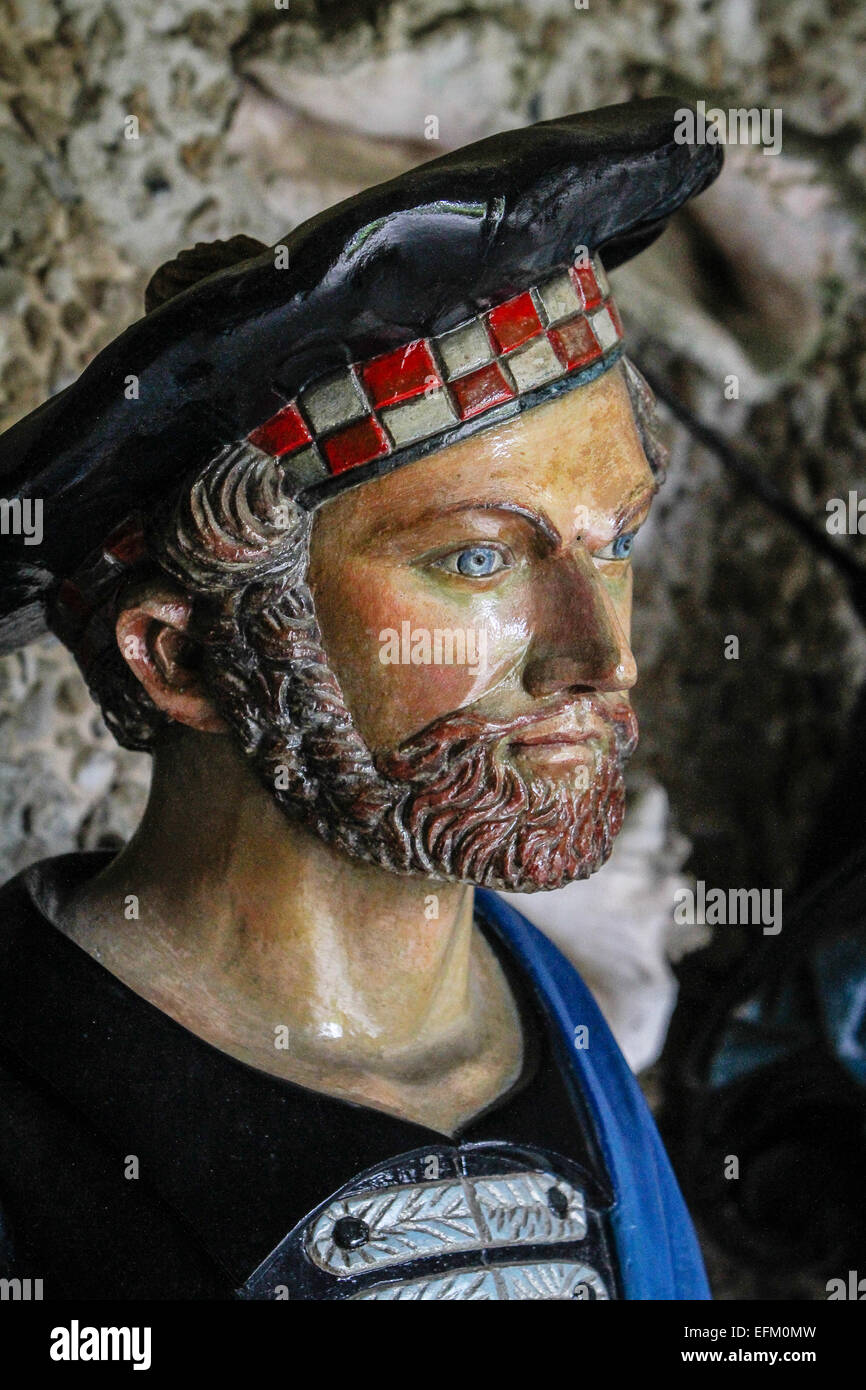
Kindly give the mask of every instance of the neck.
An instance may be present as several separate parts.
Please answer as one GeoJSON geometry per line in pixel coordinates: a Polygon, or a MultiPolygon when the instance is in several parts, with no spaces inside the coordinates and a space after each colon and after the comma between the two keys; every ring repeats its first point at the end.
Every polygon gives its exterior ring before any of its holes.
{"type": "Polygon", "coordinates": [[[286,817],[228,738],[177,732],[156,755],[151,794],[141,826],[128,846],[68,909],[63,927],[121,978],[195,1031],[244,1056],[274,1049],[275,1031],[281,1027],[292,1066],[362,1070],[373,1065],[396,1076],[413,1074],[470,1054],[479,1042],[479,996],[491,979],[492,956],[472,928],[473,888],[398,875],[353,859],[286,817]],[[128,921],[130,894],[137,900],[138,917],[128,921]]]}

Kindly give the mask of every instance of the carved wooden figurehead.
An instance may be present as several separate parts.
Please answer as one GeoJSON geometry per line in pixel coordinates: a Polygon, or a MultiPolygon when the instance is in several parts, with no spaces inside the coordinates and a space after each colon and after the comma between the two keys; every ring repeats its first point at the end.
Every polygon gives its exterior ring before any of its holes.
{"type": "MultiPolygon", "coordinates": [[[[196,247],[158,269],[147,289],[146,314],[100,354],[77,382],[0,438],[0,485],[8,495],[44,499],[44,540],[38,559],[14,541],[0,556],[0,644],[12,645],[49,626],[70,648],[118,741],[154,754],[151,796],[139,831],[120,853],[93,865],[45,866],[8,900],[62,973],[92,972],[68,1005],[87,1007],[72,1109],[105,1117],[122,1096],[121,1152],[137,1153],[161,1134],[148,1176],[219,1253],[197,1287],[222,1289],[230,1266],[235,1297],[358,1298],[705,1297],[706,1285],[689,1221],[637,1085],[583,984],[557,952],[494,892],[556,890],[603,865],[624,819],[624,766],[636,744],[630,551],[664,473],[648,387],[625,355],[623,325],[605,273],[646,247],[719,170],[720,150],[678,140],[675,101],[659,98],[513,130],[423,165],[320,214],[270,249],[246,237],[196,247]]],[[[150,1292],[177,1269],[151,1251],[120,1281],[150,1292]]],[[[7,1015],[37,1051],[44,1027],[27,1032],[25,989],[7,1015]]],[[[117,1218],[126,1251],[149,1221],[117,1218]]],[[[86,1229],[103,1230],[107,1200],[86,1229]]]]}

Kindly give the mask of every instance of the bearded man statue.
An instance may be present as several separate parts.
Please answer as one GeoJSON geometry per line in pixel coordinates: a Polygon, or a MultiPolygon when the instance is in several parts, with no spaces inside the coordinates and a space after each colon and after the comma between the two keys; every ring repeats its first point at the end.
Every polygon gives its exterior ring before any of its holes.
{"type": "Polygon", "coordinates": [[[50,628],[72,651],[116,739],[153,755],[153,786],[141,826],[122,852],[75,853],[32,866],[3,889],[0,939],[0,1194],[7,1277],[42,1277],[45,1298],[438,1299],[689,1299],[709,1296],[693,1231],[647,1107],[586,987],[551,943],[492,890],[542,892],[588,876],[604,864],[624,818],[624,765],[635,745],[630,550],[664,474],[649,390],[628,358],[605,272],[639,252],[719,171],[719,148],[683,143],[677,102],[663,99],[608,108],[499,135],[434,161],[318,215],[271,249],[244,236],[183,252],[152,278],[144,317],[102,352],[77,381],[0,439],[4,494],[44,505],[43,544],[3,543],[0,636],[7,650],[50,628]]]}

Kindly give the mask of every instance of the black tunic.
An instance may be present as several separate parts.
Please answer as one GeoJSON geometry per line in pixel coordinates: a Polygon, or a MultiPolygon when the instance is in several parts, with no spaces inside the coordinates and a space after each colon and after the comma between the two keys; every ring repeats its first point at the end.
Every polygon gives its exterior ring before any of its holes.
{"type": "Polygon", "coordinates": [[[110,856],[101,853],[52,859],[16,877],[0,893],[0,1209],[3,1219],[2,1274],[43,1280],[45,1298],[613,1297],[621,1296],[606,1213],[613,1198],[558,1036],[531,986],[498,937],[478,918],[507,975],[521,1014],[526,1047],[522,1073],[512,1087],[453,1136],[280,1079],[240,1062],[199,1038],[132,991],[57,929],[34,899],[50,906],[104,867],[110,856]],[[369,1213],[374,1210],[388,1232],[371,1231],[369,1213]],[[476,1221],[486,1222],[486,1237],[479,1241],[476,1221]]]}

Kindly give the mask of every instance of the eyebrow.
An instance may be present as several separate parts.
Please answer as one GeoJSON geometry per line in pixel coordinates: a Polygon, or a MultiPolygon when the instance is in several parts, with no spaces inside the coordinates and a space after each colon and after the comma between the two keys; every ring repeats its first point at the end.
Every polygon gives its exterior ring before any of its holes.
{"type": "MultiPolygon", "coordinates": [[[[437,513],[438,516],[474,510],[500,511],[521,517],[539,531],[548,543],[555,547],[562,544],[563,538],[557,527],[543,511],[539,511],[506,501],[493,502],[479,502],[457,503],[437,513]]],[[[660,487],[659,481],[654,480],[651,485],[642,490],[638,497],[623,506],[617,514],[614,523],[615,532],[618,536],[633,519],[649,508],[660,487]]]]}
{"type": "Polygon", "coordinates": [[[615,531],[619,535],[635,517],[639,516],[643,511],[648,509],[659,490],[660,482],[656,481],[647,488],[632,502],[625,505],[617,515],[615,522],[615,531]]]}
{"type": "MultiPolygon", "coordinates": [[[[420,516],[415,524],[420,524],[471,511],[501,512],[511,516],[517,516],[530,524],[554,550],[563,544],[563,538],[559,530],[543,510],[535,510],[507,500],[489,501],[474,500],[454,503],[443,508],[431,509],[420,516]]],[[[661,484],[654,482],[633,501],[624,505],[615,518],[615,533],[619,535],[631,519],[649,507],[661,484]]]]}
{"type": "Polygon", "coordinates": [[[562,538],[558,529],[544,512],[535,510],[510,501],[476,501],[458,502],[426,513],[418,519],[422,523],[432,519],[436,520],[468,511],[495,511],[518,517],[530,523],[545,539],[550,545],[557,546],[562,543],[562,538]]]}
{"type": "Polygon", "coordinates": [[[502,511],[508,514],[517,516],[529,522],[553,547],[561,544],[562,538],[558,529],[550,519],[545,512],[525,507],[517,503],[502,501],[503,502],[481,503],[481,509],[502,511]]]}

